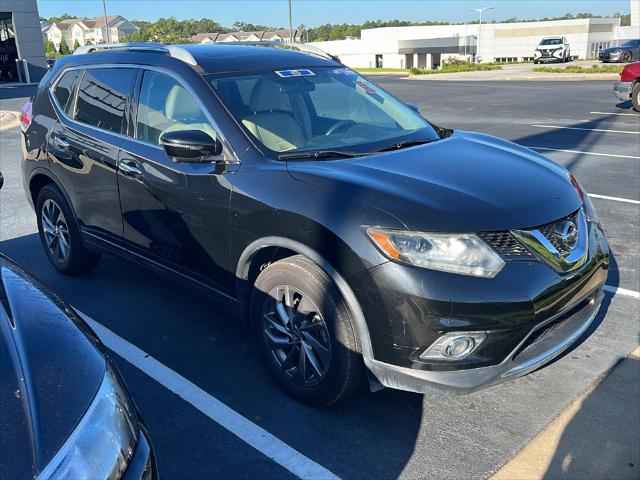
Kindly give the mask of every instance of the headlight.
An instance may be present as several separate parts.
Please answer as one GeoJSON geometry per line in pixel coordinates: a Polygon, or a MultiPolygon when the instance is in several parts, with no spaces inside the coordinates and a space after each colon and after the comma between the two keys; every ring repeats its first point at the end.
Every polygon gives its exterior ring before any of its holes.
{"type": "Polygon", "coordinates": [[[366,232],[374,243],[389,259],[417,266],[454,273],[481,277],[492,278],[499,273],[506,262],[476,235],[470,234],[450,234],[417,232],[385,229],[376,227],[369,227],[366,232]]]}
{"type": "Polygon", "coordinates": [[[586,191],[574,176],[570,174],[570,181],[580,197],[582,201],[587,219],[588,221],[599,224],[599,218],[596,210],[593,204],[591,199],[586,191]]]}
{"type": "Polygon", "coordinates": [[[52,460],[39,475],[38,479],[120,478],[126,469],[135,449],[139,430],[136,419],[122,386],[108,366],[103,381],[92,403],[78,425],[52,460]]]}

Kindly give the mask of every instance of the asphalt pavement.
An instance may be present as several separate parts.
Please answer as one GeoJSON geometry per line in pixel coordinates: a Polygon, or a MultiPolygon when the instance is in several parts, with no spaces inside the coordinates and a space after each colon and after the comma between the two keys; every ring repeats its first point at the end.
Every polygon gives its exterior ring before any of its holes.
{"type": "MultiPolygon", "coordinates": [[[[581,393],[587,390],[609,369],[637,347],[639,340],[640,292],[640,115],[612,97],[611,82],[419,82],[396,78],[375,77],[374,81],[409,103],[421,105],[424,115],[438,125],[493,134],[535,148],[571,170],[591,194],[612,248],[613,257],[605,301],[591,329],[580,343],[553,364],[525,377],[471,395],[455,397],[434,397],[389,390],[372,393],[364,392],[337,407],[318,411],[301,405],[283,394],[268,376],[249,338],[234,319],[220,312],[208,298],[190,288],[115,258],[105,257],[97,269],[85,278],[68,278],[56,273],[47,261],[36,233],[35,217],[25,197],[20,176],[19,129],[0,130],[0,169],[5,177],[5,187],[0,193],[0,251],[10,256],[92,320],[110,349],[148,426],[155,449],[162,478],[321,478],[333,475],[346,479],[427,478],[486,478],[499,469],[581,393]]],[[[21,91],[10,93],[0,91],[0,110],[18,111],[26,99],[21,91]]]]}

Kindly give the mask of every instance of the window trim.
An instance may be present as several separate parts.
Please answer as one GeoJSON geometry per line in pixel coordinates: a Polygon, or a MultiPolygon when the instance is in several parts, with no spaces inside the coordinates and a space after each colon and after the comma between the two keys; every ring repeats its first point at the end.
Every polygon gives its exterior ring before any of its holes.
{"type": "MultiPolygon", "coordinates": [[[[54,108],[59,117],[63,118],[74,126],[81,126],[101,133],[105,133],[113,135],[128,141],[136,142],[148,146],[164,151],[161,146],[152,144],[135,138],[125,133],[117,133],[77,121],[69,116],[60,106],[54,94],[55,87],[65,73],[72,70],[84,70],[81,76],[83,79],[86,70],[99,69],[107,69],[130,68],[138,70],[139,74],[146,70],[153,71],[166,74],[174,79],[190,93],[201,109],[222,143],[224,147],[235,160],[239,161],[240,158],[231,144],[221,132],[218,124],[214,119],[205,105],[190,85],[174,72],[163,67],[126,63],[106,63],[104,64],[80,65],[70,66],[62,69],[51,83],[48,89],[50,101],[54,104],[54,108]]],[[[133,98],[137,100],[141,83],[136,79],[133,92],[128,105],[129,110],[133,107],[133,98]]],[[[81,81],[75,87],[74,98],[74,109],[77,98],[81,81]]],[[[137,116],[137,110],[131,114],[129,118],[134,120],[137,116]]]]}

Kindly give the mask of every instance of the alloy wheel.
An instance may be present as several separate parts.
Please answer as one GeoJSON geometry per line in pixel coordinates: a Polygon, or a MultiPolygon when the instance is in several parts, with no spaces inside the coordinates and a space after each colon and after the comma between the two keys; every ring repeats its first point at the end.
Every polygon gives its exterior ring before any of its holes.
{"type": "Polygon", "coordinates": [[[71,251],[68,224],[60,206],[53,199],[46,199],[42,206],[41,215],[41,220],[44,238],[48,249],[53,258],[60,262],[64,262],[68,260],[71,251]]]}
{"type": "Polygon", "coordinates": [[[307,295],[293,286],[284,285],[273,288],[264,303],[263,314],[263,333],[267,346],[284,375],[297,384],[305,387],[314,386],[321,382],[328,372],[331,359],[331,346],[329,332],[320,311],[307,295]]]}

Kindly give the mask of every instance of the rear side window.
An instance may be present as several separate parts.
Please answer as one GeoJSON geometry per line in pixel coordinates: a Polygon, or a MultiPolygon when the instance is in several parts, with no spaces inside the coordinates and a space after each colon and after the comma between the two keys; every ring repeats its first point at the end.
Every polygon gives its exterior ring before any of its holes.
{"type": "Polygon", "coordinates": [[[112,132],[121,133],[127,102],[132,93],[136,70],[127,68],[111,68],[109,69],[91,69],[87,70],[82,80],[78,94],[74,118],[77,121],[112,132]]]}
{"type": "Polygon", "coordinates": [[[68,111],[69,103],[82,70],[72,70],[63,74],[59,81],[55,84],[54,94],[57,101],[62,110],[66,112],[68,111]]]}

